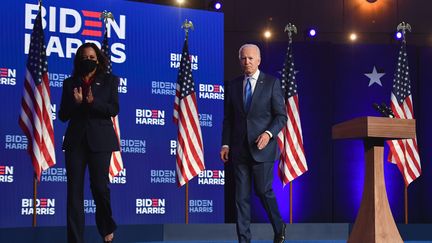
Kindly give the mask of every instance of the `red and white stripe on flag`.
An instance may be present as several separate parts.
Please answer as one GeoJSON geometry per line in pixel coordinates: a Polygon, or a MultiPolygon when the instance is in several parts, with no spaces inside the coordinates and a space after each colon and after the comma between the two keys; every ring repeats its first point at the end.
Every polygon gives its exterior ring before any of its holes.
{"type": "Polygon", "coordinates": [[[287,99],[286,104],[286,109],[288,117],[287,123],[278,135],[278,143],[281,153],[280,159],[278,167],[279,167],[278,174],[284,186],[307,171],[308,169],[304,153],[302,131],[300,120],[298,100],[298,95],[294,95],[287,99]]]}
{"type": "MultiPolygon", "coordinates": [[[[121,154],[121,151],[114,151],[112,154],[110,163],[109,172],[109,177],[111,181],[115,176],[117,176],[119,172],[123,170],[124,166],[123,167],[123,162],[121,154]]],[[[120,130],[118,118],[118,114],[117,116],[111,118],[113,123],[113,126],[120,146],[120,130]]]]}
{"type": "MultiPolygon", "coordinates": [[[[389,146],[390,150],[388,157],[389,161],[397,165],[404,178],[405,184],[407,186],[414,180],[421,175],[421,168],[419,152],[418,153],[417,138],[413,139],[391,140],[387,141],[389,146]]],[[[401,105],[399,104],[396,98],[392,92],[391,97],[391,107],[394,113],[396,118],[403,119],[414,119],[413,112],[412,98],[410,94],[401,105]]]]}
{"type": "Polygon", "coordinates": [[[37,178],[40,179],[41,172],[56,164],[54,141],[54,136],[51,107],[49,84],[47,72],[42,75],[42,82],[36,86],[31,75],[27,69],[24,84],[24,90],[21,105],[21,113],[19,119],[19,124],[27,137],[28,141],[28,149],[37,178]]]}
{"type": "Polygon", "coordinates": [[[174,121],[178,126],[178,138],[176,158],[176,174],[178,186],[182,186],[194,177],[205,168],[204,164],[203,147],[202,137],[197,108],[196,97],[195,92],[192,93],[180,99],[179,85],[177,85],[176,97],[174,107],[174,121]]]}

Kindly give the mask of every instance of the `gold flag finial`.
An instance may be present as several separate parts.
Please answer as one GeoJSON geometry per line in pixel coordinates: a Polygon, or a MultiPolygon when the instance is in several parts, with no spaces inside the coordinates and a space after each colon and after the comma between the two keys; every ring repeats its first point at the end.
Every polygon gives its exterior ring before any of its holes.
{"type": "Polygon", "coordinates": [[[293,34],[297,34],[297,30],[296,26],[290,23],[288,23],[285,27],[284,32],[288,32],[289,42],[290,43],[292,42],[292,38],[293,34]]]}
{"type": "Polygon", "coordinates": [[[184,29],[186,36],[187,38],[189,30],[189,29],[194,30],[194,27],[192,21],[188,21],[186,18],[181,27],[183,29],[184,29]]]}
{"type": "Polygon", "coordinates": [[[401,22],[397,27],[397,31],[400,31],[402,34],[403,42],[406,42],[405,36],[407,31],[410,32],[411,32],[411,28],[410,24],[405,22],[401,22]]]}
{"type": "Polygon", "coordinates": [[[100,19],[104,21],[105,25],[107,24],[108,19],[114,20],[114,18],[112,12],[108,12],[107,10],[103,10],[105,11],[101,12],[100,17],[100,19]]]}

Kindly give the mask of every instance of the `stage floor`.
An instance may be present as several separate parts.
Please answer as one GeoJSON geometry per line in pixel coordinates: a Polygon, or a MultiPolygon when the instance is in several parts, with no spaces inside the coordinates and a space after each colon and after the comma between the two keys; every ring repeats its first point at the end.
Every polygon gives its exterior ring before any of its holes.
{"type": "MultiPolygon", "coordinates": [[[[120,243],[224,243],[236,243],[236,239],[235,224],[175,224],[153,225],[147,224],[145,225],[120,225],[115,233],[115,242],[120,243]]],[[[306,223],[304,224],[295,224],[287,225],[286,235],[288,243],[344,243],[348,238],[351,224],[343,223],[334,224],[326,223],[306,223]]],[[[0,228],[0,243],[27,243],[31,242],[40,243],[59,243],[66,242],[66,227],[44,227],[30,228],[0,228]]],[[[432,243],[432,225],[428,224],[410,224],[406,225],[398,225],[399,231],[405,243],[432,243]]],[[[273,233],[270,224],[252,224],[251,228],[253,243],[271,243],[273,238],[273,233]]],[[[86,226],[85,239],[87,243],[101,242],[95,226],[86,226]]]]}

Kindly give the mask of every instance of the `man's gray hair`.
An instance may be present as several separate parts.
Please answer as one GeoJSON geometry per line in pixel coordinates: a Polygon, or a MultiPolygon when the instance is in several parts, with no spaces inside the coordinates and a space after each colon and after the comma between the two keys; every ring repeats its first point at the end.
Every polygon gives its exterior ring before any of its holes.
{"type": "Polygon", "coordinates": [[[259,58],[261,59],[260,50],[258,46],[254,44],[246,44],[242,45],[239,49],[239,59],[241,59],[241,52],[244,48],[249,47],[255,48],[257,50],[259,58]]]}

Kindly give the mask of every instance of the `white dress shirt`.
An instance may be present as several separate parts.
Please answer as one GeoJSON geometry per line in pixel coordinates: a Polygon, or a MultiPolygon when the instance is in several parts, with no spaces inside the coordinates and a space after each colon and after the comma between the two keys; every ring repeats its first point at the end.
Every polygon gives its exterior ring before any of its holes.
{"type": "Polygon", "coordinates": [[[243,81],[243,95],[244,97],[245,88],[247,81],[248,77],[249,78],[251,83],[251,86],[252,96],[255,89],[258,77],[259,77],[260,71],[261,70],[257,70],[252,76],[246,76],[245,74],[245,77],[243,81]]]}

